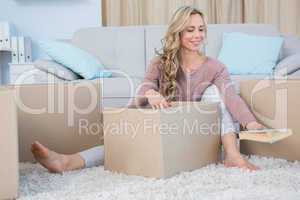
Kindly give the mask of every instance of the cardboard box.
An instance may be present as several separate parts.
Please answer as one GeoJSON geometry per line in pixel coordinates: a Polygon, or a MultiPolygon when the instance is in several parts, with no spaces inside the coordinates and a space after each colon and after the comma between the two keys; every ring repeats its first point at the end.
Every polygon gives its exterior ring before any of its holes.
{"type": "Polygon", "coordinates": [[[299,124],[300,114],[299,110],[300,106],[300,80],[290,80],[283,79],[279,80],[252,80],[242,81],[240,84],[240,95],[250,107],[257,119],[266,126],[272,128],[289,128],[293,130],[293,135],[281,141],[271,144],[267,144],[249,141],[240,141],[241,148],[241,152],[245,154],[254,154],[266,156],[270,156],[290,160],[300,160],[300,122],[299,124]]]}
{"type": "Polygon", "coordinates": [[[13,88],[16,90],[16,100],[18,112],[19,151],[20,162],[31,162],[35,161],[30,150],[31,144],[35,141],[39,141],[57,152],[69,154],[84,150],[94,146],[103,144],[103,139],[101,105],[101,89],[99,80],[92,81],[84,80],[78,81],[47,84],[37,84],[13,85],[2,87],[2,89],[13,88]]]}
{"type": "Polygon", "coordinates": [[[17,197],[19,172],[18,169],[18,141],[17,136],[18,135],[17,128],[17,111],[16,106],[14,100],[14,90],[0,90],[0,111],[1,109],[0,116],[0,156],[1,160],[0,171],[0,175],[1,179],[0,184],[0,199],[12,199],[17,197]]]}
{"type": "Polygon", "coordinates": [[[169,177],[179,172],[193,170],[209,164],[218,162],[219,158],[220,142],[220,119],[218,103],[194,102],[177,102],[170,108],[159,110],[154,110],[147,108],[110,108],[104,109],[104,126],[105,160],[104,167],[108,170],[125,173],[131,175],[139,175],[149,177],[169,177]]]}

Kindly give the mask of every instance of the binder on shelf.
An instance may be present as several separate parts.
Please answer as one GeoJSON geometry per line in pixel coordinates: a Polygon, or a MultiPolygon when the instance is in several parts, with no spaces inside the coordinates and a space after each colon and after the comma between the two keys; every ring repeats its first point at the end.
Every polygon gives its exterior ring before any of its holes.
{"type": "Polygon", "coordinates": [[[4,23],[2,22],[0,22],[0,50],[3,50],[4,46],[4,23]]]}
{"type": "Polygon", "coordinates": [[[32,45],[31,40],[31,38],[30,37],[26,37],[25,42],[25,62],[27,63],[31,63],[32,61],[32,48],[31,43],[32,45]]]}
{"type": "Polygon", "coordinates": [[[23,37],[18,37],[18,55],[19,63],[27,63],[32,61],[31,56],[31,41],[29,37],[25,37],[21,36],[23,37]]]}
{"type": "Polygon", "coordinates": [[[4,43],[3,42],[4,46],[5,51],[6,50],[10,50],[11,47],[10,44],[11,28],[10,24],[7,22],[5,23],[4,24],[4,39],[3,37],[4,43]]]}
{"type": "Polygon", "coordinates": [[[11,49],[12,63],[19,63],[18,52],[18,38],[16,37],[11,37],[11,49]]]}
{"type": "Polygon", "coordinates": [[[10,24],[9,22],[0,22],[0,49],[3,50],[11,50],[11,41],[10,37],[15,34],[15,32],[13,28],[10,24]]]}

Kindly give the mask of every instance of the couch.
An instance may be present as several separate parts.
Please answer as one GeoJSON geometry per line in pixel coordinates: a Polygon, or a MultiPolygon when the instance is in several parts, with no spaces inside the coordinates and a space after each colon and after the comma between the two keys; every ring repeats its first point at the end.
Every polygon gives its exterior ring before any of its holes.
{"type": "MultiPolygon", "coordinates": [[[[103,63],[106,68],[113,71],[113,77],[101,79],[103,90],[103,106],[125,106],[131,101],[135,94],[136,89],[143,78],[151,59],[155,56],[155,49],[159,50],[161,47],[161,41],[166,30],[166,26],[130,26],[128,27],[99,27],[83,28],[75,32],[70,42],[74,45],[88,52],[93,55],[103,63]]],[[[268,36],[279,36],[280,34],[274,26],[265,24],[208,24],[208,33],[207,44],[203,50],[206,55],[214,58],[218,57],[219,52],[222,45],[222,36],[224,32],[242,32],[250,34],[268,36]]],[[[293,54],[300,53],[300,40],[295,37],[284,37],[284,44],[281,51],[279,61],[293,54]]],[[[232,78],[238,91],[239,80],[252,79],[273,78],[273,74],[253,74],[249,75],[233,75],[232,78]]],[[[47,82],[50,80],[45,78],[42,80],[37,80],[37,82],[47,82]]],[[[57,82],[63,80],[56,77],[51,79],[57,82]]],[[[43,72],[41,70],[37,77],[42,77],[43,72]]]]}

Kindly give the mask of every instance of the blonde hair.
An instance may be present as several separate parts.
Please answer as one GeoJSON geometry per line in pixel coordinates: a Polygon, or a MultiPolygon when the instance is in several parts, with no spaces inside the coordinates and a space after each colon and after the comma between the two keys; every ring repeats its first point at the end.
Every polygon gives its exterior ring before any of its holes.
{"type": "Polygon", "coordinates": [[[189,6],[183,6],[176,10],[171,19],[165,36],[162,40],[162,46],[161,53],[156,52],[159,56],[161,60],[162,68],[162,80],[166,83],[163,89],[162,87],[160,92],[161,92],[163,96],[169,100],[173,100],[175,96],[176,88],[176,79],[177,73],[180,63],[179,51],[181,47],[180,40],[180,36],[184,29],[191,15],[195,14],[199,14],[202,18],[204,22],[205,28],[205,36],[206,34],[206,29],[207,25],[204,14],[199,10],[193,7],[189,6]]]}

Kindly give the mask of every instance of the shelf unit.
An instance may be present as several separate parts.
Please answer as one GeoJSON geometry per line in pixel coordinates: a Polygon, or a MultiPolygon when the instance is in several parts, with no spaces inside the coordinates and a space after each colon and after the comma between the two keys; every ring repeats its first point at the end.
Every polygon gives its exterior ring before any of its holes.
{"type": "MultiPolygon", "coordinates": [[[[10,66],[16,67],[22,65],[32,66],[31,59],[31,41],[29,37],[17,36],[16,32],[13,26],[9,22],[5,21],[0,21],[0,84],[6,84],[10,83],[11,76],[11,72],[10,66]]],[[[14,78],[16,77],[11,77],[14,78]]]]}

